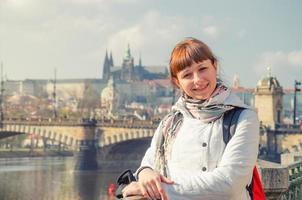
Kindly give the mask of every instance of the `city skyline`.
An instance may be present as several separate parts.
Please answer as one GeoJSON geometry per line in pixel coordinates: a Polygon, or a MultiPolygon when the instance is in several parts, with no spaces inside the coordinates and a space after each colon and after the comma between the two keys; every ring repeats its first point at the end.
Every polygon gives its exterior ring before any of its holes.
{"type": "Polygon", "coordinates": [[[239,75],[241,84],[245,87],[255,87],[257,82],[262,76],[267,74],[267,67],[271,67],[273,76],[277,77],[281,85],[286,88],[293,87],[294,79],[301,80],[302,74],[302,27],[298,25],[302,16],[300,9],[302,5],[302,1],[294,0],[289,2],[281,0],[255,1],[251,2],[235,0],[225,3],[217,1],[177,1],[117,0],[113,1],[97,0],[46,0],[42,2],[37,0],[2,0],[0,4],[0,60],[4,66],[4,72],[10,80],[35,79],[48,79],[53,78],[54,68],[57,68],[58,79],[81,78],[100,78],[106,49],[112,52],[115,65],[121,65],[125,49],[129,43],[136,65],[141,54],[143,65],[158,65],[167,66],[170,52],[176,43],[186,37],[195,37],[204,41],[210,46],[219,59],[223,77],[230,82],[235,74],[239,75]]]}

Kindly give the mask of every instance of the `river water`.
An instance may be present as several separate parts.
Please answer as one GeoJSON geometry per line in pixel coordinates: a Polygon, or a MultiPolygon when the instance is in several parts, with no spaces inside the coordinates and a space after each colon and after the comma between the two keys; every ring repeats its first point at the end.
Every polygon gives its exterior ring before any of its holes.
{"type": "Polygon", "coordinates": [[[88,172],[78,171],[74,171],[75,161],[73,157],[61,158],[63,157],[55,157],[51,158],[20,158],[0,159],[0,200],[104,200],[115,199],[107,197],[107,191],[109,183],[114,183],[120,171],[94,171],[88,172]]]}

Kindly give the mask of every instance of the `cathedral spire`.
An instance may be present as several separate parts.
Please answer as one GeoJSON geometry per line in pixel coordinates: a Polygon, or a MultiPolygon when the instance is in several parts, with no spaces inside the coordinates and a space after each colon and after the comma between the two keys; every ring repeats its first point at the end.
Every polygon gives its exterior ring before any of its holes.
{"type": "Polygon", "coordinates": [[[108,52],[106,48],[106,50],[105,58],[104,62],[108,62],[108,52]]]}
{"type": "Polygon", "coordinates": [[[114,65],[112,54],[112,51],[110,51],[110,55],[109,62],[111,66],[115,66],[114,65]]]}
{"type": "Polygon", "coordinates": [[[121,80],[131,81],[135,80],[134,63],[134,59],[131,54],[130,47],[129,43],[125,52],[125,57],[123,59],[121,75],[121,80]]]}
{"type": "Polygon", "coordinates": [[[105,57],[103,65],[103,71],[102,78],[107,80],[109,79],[111,70],[110,69],[111,65],[110,61],[108,57],[108,52],[106,48],[106,50],[105,57]]]}
{"type": "Polygon", "coordinates": [[[141,53],[139,53],[139,64],[137,65],[142,66],[142,64],[141,53]]]}
{"type": "Polygon", "coordinates": [[[131,55],[130,46],[129,42],[125,53],[125,59],[131,59],[132,56],[131,55]]]}

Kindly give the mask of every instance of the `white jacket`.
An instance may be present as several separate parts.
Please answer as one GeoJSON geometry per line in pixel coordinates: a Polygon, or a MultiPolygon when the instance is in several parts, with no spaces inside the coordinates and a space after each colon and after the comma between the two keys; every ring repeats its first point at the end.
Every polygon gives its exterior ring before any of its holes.
{"type": "MultiPolygon", "coordinates": [[[[199,120],[185,117],[181,127],[180,128],[172,148],[171,159],[167,161],[167,168],[168,176],[176,183],[172,185],[162,184],[170,200],[243,200],[250,199],[246,187],[251,181],[253,167],[255,166],[258,153],[259,137],[259,122],[256,113],[241,102],[236,95],[232,94],[226,99],[225,104],[239,106],[249,108],[242,111],[239,118],[235,133],[226,146],[223,141],[222,124],[222,118],[207,124],[203,123],[199,120]]],[[[142,161],[141,166],[148,166],[154,169],[154,160],[156,148],[156,142],[161,135],[157,128],[150,145],[142,161]]]]}

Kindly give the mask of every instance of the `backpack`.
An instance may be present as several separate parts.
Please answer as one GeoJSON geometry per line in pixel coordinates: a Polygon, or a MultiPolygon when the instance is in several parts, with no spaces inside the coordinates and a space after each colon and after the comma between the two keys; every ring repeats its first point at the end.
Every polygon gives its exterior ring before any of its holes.
{"type": "MultiPolygon", "coordinates": [[[[235,133],[236,128],[239,116],[244,109],[245,108],[236,107],[235,108],[231,110],[226,112],[223,117],[223,139],[225,144],[227,145],[227,144],[235,133]]],[[[248,191],[251,198],[251,200],[264,200],[266,199],[259,174],[256,166],[254,166],[252,180],[250,184],[245,187],[248,191]]]]}

